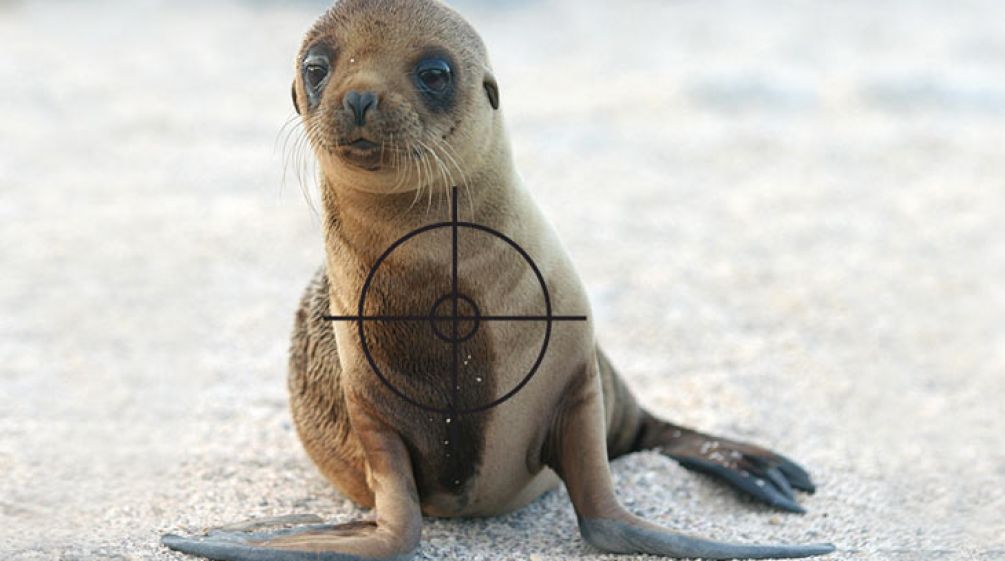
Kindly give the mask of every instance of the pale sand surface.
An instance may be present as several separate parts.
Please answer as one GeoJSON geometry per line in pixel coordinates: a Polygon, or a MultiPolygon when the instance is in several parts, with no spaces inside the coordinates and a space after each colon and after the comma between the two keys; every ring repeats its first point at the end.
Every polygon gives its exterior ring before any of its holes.
{"type": "MultiPolygon", "coordinates": [[[[735,540],[834,541],[841,549],[832,559],[1004,559],[1005,541],[1005,3],[988,1],[820,2],[664,1],[568,2],[461,3],[490,46],[520,171],[565,241],[589,290],[600,338],[646,406],[674,419],[781,449],[810,468],[820,485],[804,517],[772,512],[652,452],[614,462],[620,497],[633,511],[686,531],[735,540]]],[[[32,3],[0,0],[0,560],[183,559],[158,546],[158,536],[256,517],[310,511],[339,522],[367,515],[331,489],[307,460],[290,426],[285,393],[286,350],[294,306],[322,251],[318,225],[275,148],[278,130],[292,114],[288,93],[294,50],[322,3],[32,3]]],[[[578,537],[566,493],[558,489],[515,514],[487,520],[427,520],[420,559],[556,559],[601,557],[578,537]]]]}

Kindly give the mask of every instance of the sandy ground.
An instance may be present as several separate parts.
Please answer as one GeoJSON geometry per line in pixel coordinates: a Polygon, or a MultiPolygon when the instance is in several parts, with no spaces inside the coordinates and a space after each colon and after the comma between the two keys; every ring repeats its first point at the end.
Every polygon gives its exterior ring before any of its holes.
{"type": "MultiPolygon", "coordinates": [[[[673,1],[460,3],[491,47],[520,171],[565,241],[589,290],[601,339],[645,404],[673,419],[774,446],[809,466],[821,486],[802,516],[774,513],[653,453],[638,454],[613,463],[621,499],[634,511],[678,529],[738,540],[834,541],[841,549],[832,559],[1005,559],[1005,3],[988,1],[820,2],[673,1]]],[[[303,199],[277,134],[289,117],[292,53],[322,3],[195,2],[31,3],[6,0],[0,4],[0,554],[4,560],[183,559],[158,546],[158,535],[268,515],[310,511],[339,522],[366,515],[331,489],[308,462],[291,428],[285,394],[286,350],[294,306],[322,251],[317,219],[303,199]]],[[[565,490],[556,490],[517,513],[488,520],[428,520],[419,557],[423,559],[557,559],[602,557],[578,538],[565,490]]]]}

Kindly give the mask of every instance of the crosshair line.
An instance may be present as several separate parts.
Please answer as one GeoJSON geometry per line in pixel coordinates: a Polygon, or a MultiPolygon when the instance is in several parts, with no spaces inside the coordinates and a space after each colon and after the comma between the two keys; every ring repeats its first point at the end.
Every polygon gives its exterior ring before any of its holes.
{"type": "MultiPolygon", "coordinates": [[[[448,428],[448,433],[451,446],[454,450],[458,444],[460,423],[457,417],[460,370],[460,351],[458,305],[459,296],[458,275],[459,250],[458,245],[458,211],[457,186],[451,188],[450,200],[451,210],[452,256],[451,296],[452,304],[452,365],[451,398],[449,405],[449,419],[454,421],[448,428]]],[[[435,308],[432,313],[435,315],[435,308]]]]}

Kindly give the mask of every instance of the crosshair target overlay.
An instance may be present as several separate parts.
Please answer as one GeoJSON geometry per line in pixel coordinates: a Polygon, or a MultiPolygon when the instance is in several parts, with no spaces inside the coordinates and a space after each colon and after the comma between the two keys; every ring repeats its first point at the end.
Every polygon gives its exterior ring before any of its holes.
{"type": "Polygon", "coordinates": [[[323,318],[330,321],[350,321],[356,323],[363,353],[374,373],[396,395],[422,409],[447,415],[448,419],[464,414],[481,412],[503,403],[518,392],[529,382],[540,366],[546,353],[554,322],[587,321],[586,315],[557,315],[553,313],[550,294],[543,275],[528,253],[514,241],[502,233],[483,225],[458,220],[457,187],[452,187],[450,197],[451,221],[430,224],[409,232],[390,245],[378,258],[368,274],[361,291],[356,315],[342,316],[330,315],[323,318]],[[545,311],[543,315],[522,315],[484,314],[475,301],[458,290],[458,238],[462,230],[473,230],[488,234],[503,241],[519,254],[532,270],[542,290],[545,311]],[[376,274],[383,263],[397,248],[414,237],[440,229],[449,229],[451,233],[451,290],[437,299],[427,315],[365,315],[367,298],[376,274]],[[543,323],[545,327],[543,340],[535,360],[529,371],[516,385],[501,396],[487,403],[465,408],[458,407],[458,391],[460,382],[461,344],[474,336],[485,321],[526,321],[543,323]],[[364,327],[367,322],[427,322],[434,335],[452,346],[451,381],[452,396],[446,409],[415,400],[393,384],[378,365],[370,350],[364,327]]]}

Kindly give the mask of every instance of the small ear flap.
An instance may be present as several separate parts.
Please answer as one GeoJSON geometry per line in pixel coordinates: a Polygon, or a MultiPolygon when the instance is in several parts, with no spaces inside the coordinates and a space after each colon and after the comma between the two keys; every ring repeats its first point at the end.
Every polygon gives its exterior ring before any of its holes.
{"type": "Polygon", "coordinates": [[[294,79],[291,90],[292,90],[292,98],[293,104],[298,115],[301,114],[301,110],[298,104],[297,98],[296,83],[294,79]]]}
{"type": "Polygon", "coordinates": [[[483,85],[491,105],[494,110],[498,110],[500,105],[498,85],[494,77],[491,73],[486,73],[483,85]]]}

